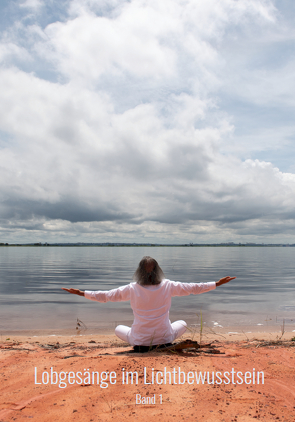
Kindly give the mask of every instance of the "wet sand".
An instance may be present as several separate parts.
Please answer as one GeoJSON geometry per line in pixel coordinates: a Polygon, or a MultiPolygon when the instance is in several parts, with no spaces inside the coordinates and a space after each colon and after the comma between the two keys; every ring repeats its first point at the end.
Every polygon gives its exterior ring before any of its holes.
{"type": "MultiPolygon", "coordinates": [[[[295,336],[294,330],[283,333],[260,332],[250,333],[204,333],[201,344],[213,342],[211,348],[187,349],[180,352],[166,352],[130,353],[132,348],[110,334],[95,335],[45,336],[2,336],[0,347],[1,370],[0,403],[0,421],[23,421],[31,419],[45,421],[59,420],[68,421],[144,421],[148,418],[158,421],[201,421],[212,422],[251,421],[255,420],[293,422],[295,417],[295,341],[290,340],[295,336]],[[201,374],[205,377],[203,383],[202,378],[196,379],[201,374]],[[126,376],[126,372],[133,372],[133,385],[131,373],[126,376]]],[[[188,333],[180,339],[192,338],[192,333],[188,333]]],[[[193,338],[200,343],[200,332],[193,338]]]]}

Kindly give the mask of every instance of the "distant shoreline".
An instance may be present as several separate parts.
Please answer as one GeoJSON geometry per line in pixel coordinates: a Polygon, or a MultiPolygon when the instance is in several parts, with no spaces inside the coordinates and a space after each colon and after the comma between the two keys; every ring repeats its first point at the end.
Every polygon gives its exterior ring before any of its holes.
{"type": "Polygon", "coordinates": [[[105,243],[84,243],[80,242],[76,243],[40,243],[30,243],[26,244],[12,243],[0,243],[0,247],[52,247],[295,247],[295,244],[272,244],[244,243],[235,243],[231,242],[227,243],[205,244],[190,243],[186,244],[168,244],[146,243],[120,243],[116,242],[112,243],[111,242],[105,243]]]}

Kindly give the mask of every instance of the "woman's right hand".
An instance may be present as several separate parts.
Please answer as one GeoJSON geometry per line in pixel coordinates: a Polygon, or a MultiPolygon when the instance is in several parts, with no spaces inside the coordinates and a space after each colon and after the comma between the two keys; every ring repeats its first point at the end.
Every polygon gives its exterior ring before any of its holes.
{"type": "Polygon", "coordinates": [[[80,296],[84,296],[84,292],[79,290],[80,289],[76,289],[70,288],[71,289],[63,288],[62,289],[72,294],[75,294],[80,296]]]}

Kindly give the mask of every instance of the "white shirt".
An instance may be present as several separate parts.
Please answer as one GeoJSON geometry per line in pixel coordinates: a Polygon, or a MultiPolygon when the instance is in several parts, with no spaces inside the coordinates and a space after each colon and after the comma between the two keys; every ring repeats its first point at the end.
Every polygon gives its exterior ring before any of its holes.
{"type": "Polygon", "coordinates": [[[169,316],[169,312],[171,305],[171,297],[178,296],[184,296],[192,294],[200,294],[212,290],[216,288],[216,282],[200,283],[184,283],[163,279],[159,285],[153,286],[142,286],[135,282],[129,284],[118,288],[107,291],[85,291],[85,298],[100,302],[105,302],[109,301],[113,302],[126,301],[130,301],[134,316],[134,321],[131,328],[130,339],[134,345],[145,345],[162,344],[171,342],[173,337],[173,333],[169,316]]]}

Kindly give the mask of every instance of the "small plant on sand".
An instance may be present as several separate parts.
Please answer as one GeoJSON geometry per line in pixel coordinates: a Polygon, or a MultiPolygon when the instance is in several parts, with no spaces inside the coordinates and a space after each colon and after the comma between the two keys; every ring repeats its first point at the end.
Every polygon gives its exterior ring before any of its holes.
{"type": "Polygon", "coordinates": [[[283,325],[281,327],[282,336],[281,337],[284,335],[285,331],[285,319],[283,319],[283,325]]]}
{"type": "MultiPolygon", "coordinates": [[[[200,317],[200,322],[199,337],[199,341],[200,345],[202,341],[203,329],[203,321],[202,312],[200,309],[200,315],[198,314],[196,314],[199,319],[200,317]]],[[[197,329],[193,328],[187,327],[187,329],[192,335],[191,341],[192,340],[193,342],[195,336],[197,332],[197,329]]]]}
{"type": "Polygon", "coordinates": [[[202,312],[200,309],[200,314],[196,314],[199,319],[200,319],[200,329],[197,331],[198,330],[194,328],[194,329],[188,327],[187,330],[191,332],[192,336],[191,340],[193,341],[194,337],[198,332],[199,336],[199,344],[201,345],[204,335],[206,338],[206,334],[213,334],[215,336],[221,337],[225,339],[226,339],[226,337],[220,333],[215,332],[213,328],[215,328],[216,327],[210,328],[211,327],[206,327],[206,333],[204,331],[204,324],[202,312]]]}
{"type": "Polygon", "coordinates": [[[283,319],[283,324],[281,326],[281,336],[277,336],[277,337],[279,340],[282,339],[283,336],[285,332],[285,319],[283,319]]]}
{"type": "Polygon", "coordinates": [[[83,330],[87,330],[87,326],[80,320],[77,318],[76,328],[77,334],[80,334],[81,329],[83,330]]]}
{"type": "Polygon", "coordinates": [[[249,339],[245,332],[242,330],[242,332],[245,336],[247,340],[248,342],[249,340],[249,339]]]}
{"type": "Polygon", "coordinates": [[[199,342],[201,345],[203,333],[203,319],[202,310],[200,310],[200,323],[199,338],[199,342]]]}

